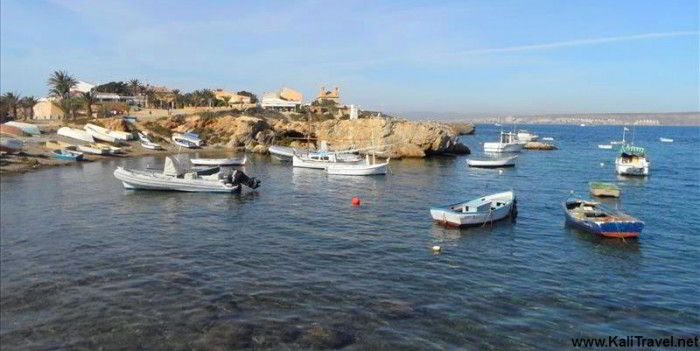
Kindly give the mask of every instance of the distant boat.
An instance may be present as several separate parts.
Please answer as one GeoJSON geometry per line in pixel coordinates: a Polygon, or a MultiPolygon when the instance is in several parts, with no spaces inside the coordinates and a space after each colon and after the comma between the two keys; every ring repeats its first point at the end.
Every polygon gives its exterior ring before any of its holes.
{"type": "Polygon", "coordinates": [[[19,128],[20,129],[25,133],[29,134],[30,135],[39,135],[41,134],[40,130],[37,126],[33,124],[15,121],[10,121],[5,123],[7,125],[19,128]]]}
{"type": "Polygon", "coordinates": [[[583,123],[582,124],[581,122],[580,127],[584,127],[587,125],[583,123]]]}
{"type": "Polygon", "coordinates": [[[95,142],[93,136],[86,131],[67,127],[62,127],[57,130],[57,134],[63,136],[78,140],[85,141],[91,143],[95,142]]]}
{"type": "Polygon", "coordinates": [[[554,138],[550,137],[545,137],[541,139],[544,141],[554,141],[554,138]]]}
{"type": "Polygon", "coordinates": [[[498,123],[495,123],[494,126],[498,127],[502,127],[502,124],[498,123]]]}
{"type": "Polygon", "coordinates": [[[531,133],[525,130],[519,130],[517,133],[517,137],[519,141],[525,142],[536,141],[538,138],[538,136],[531,133]]]}
{"type": "Polygon", "coordinates": [[[511,167],[515,166],[515,161],[518,157],[517,154],[516,156],[507,157],[503,158],[489,159],[467,159],[467,164],[471,167],[490,168],[494,168],[511,167]]]}
{"type": "Polygon", "coordinates": [[[434,207],[430,209],[431,215],[434,221],[444,225],[457,227],[475,225],[498,221],[510,216],[514,219],[517,215],[516,199],[513,191],[507,191],[456,204],[438,207],[434,207]]]}
{"type": "Polygon", "coordinates": [[[598,144],[598,148],[601,149],[611,150],[613,146],[609,144],[598,144]]]}
{"type": "Polygon", "coordinates": [[[589,187],[590,191],[593,196],[604,197],[612,197],[619,198],[621,193],[621,189],[616,185],[612,183],[594,182],[590,182],[589,187]]]}
{"type": "Polygon", "coordinates": [[[23,130],[15,126],[9,125],[6,123],[0,125],[0,134],[4,134],[16,137],[24,137],[26,134],[23,130]]]}
{"type": "Polygon", "coordinates": [[[202,158],[194,158],[190,160],[193,165],[208,166],[240,166],[245,164],[247,160],[247,154],[242,157],[225,159],[225,158],[214,159],[202,158]]]}
{"type": "Polygon", "coordinates": [[[487,142],[483,144],[484,151],[487,152],[499,153],[510,152],[520,152],[525,144],[518,141],[517,135],[515,133],[507,132],[500,132],[500,142],[487,142]]]}
{"type": "Polygon", "coordinates": [[[376,159],[373,164],[370,161],[369,155],[366,155],[366,163],[356,163],[342,162],[327,164],[326,170],[329,175],[363,176],[376,175],[386,175],[388,170],[388,166],[390,159],[388,159],[383,163],[376,163],[376,159]]]}
{"type": "Polygon", "coordinates": [[[648,154],[644,148],[634,146],[626,145],[621,147],[619,156],[615,159],[616,170],[617,174],[624,175],[647,176],[649,173],[650,162],[648,158],[648,154]]]}
{"type": "Polygon", "coordinates": [[[674,140],[673,139],[660,137],[659,139],[661,142],[668,143],[672,143],[674,140]]]}
{"type": "Polygon", "coordinates": [[[19,151],[23,148],[24,144],[22,141],[14,138],[8,137],[0,137],[0,151],[8,152],[15,152],[19,151]]]}
{"type": "Polygon", "coordinates": [[[83,153],[64,149],[56,149],[51,152],[51,156],[56,158],[58,159],[70,161],[79,161],[83,159],[83,153]]]}
{"type": "Polygon", "coordinates": [[[572,199],[564,202],[563,205],[566,216],[566,223],[597,235],[605,237],[630,238],[638,237],[644,227],[644,222],[629,215],[618,212],[614,212],[604,207],[600,203],[579,199],[572,199]]]}
{"type": "Polygon", "coordinates": [[[102,148],[107,149],[109,154],[119,154],[124,153],[124,150],[122,148],[113,146],[108,144],[102,143],[97,143],[93,144],[95,145],[102,148]]]}
{"type": "Polygon", "coordinates": [[[89,144],[85,145],[77,145],[76,147],[77,151],[79,151],[85,153],[102,155],[110,153],[110,149],[96,144],[89,144]]]}

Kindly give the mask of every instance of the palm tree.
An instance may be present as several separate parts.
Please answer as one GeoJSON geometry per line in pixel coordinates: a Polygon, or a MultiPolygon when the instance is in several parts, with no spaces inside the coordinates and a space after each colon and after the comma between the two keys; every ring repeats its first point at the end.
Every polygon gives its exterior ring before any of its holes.
{"type": "Polygon", "coordinates": [[[172,90],[173,96],[173,100],[174,108],[177,109],[179,104],[182,100],[183,97],[179,89],[174,89],[172,90]]]}
{"type": "Polygon", "coordinates": [[[54,104],[62,110],[64,114],[65,119],[68,115],[70,111],[74,118],[75,116],[75,112],[73,108],[75,104],[70,101],[68,101],[70,97],[69,94],[71,89],[77,84],[77,80],[64,71],[56,71],[48,78],[48,84],[50,88],[49,92],[51,96],[59,98],[61,99],[58,103],[54,102],[54,104]]]}
{"type": "Polygon", "coordinates": [[[29,115],[32,120],[34,117],[34,113],[33,109],[34,105],[36,105],[38,101],[35,97],[31,96],[29,96],[21,99],[20,104],[24,109],[25,110],[24,115],[24,119],[27,119],[27,110],[29,110],[29,115]]]}
{"type": "Polygon", "coordinates": [[[137,79],[133,79],[128,82],[128,86],[131,92],[132,96],[136,96],[140,94],[142,90],[142,86],[139,80],[137,79]]]}
{"type": "Polygon", "coordinates": [[[20,94],[9,92],[7,92],[3,97],[4,102],[12,113],[13,119],[18,119],[17,113],[17,109],[19,105],[21,99],[20,94]]]}
{"type": "Polygon", "coordinates": [[[90,92],[85,92],[81,93],[80,98],[80,99],[82,103],[85,107],[87,112],[88,118],[92,118],[93,113],[92,108],[92,104],[93,104],[97,101],[92,92],[93,91],[88,91],[90,92]]]}

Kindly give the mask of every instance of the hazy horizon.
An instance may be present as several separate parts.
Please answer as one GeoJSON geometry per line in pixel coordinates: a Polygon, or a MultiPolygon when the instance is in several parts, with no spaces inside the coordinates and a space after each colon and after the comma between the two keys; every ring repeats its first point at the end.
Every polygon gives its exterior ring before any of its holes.
{"type": "Polygon", "coordinates": [[[63,69],[82,81],[97,83],[136,78],[146,83],[189,91],[202,88],[252,91],[258,95],[286,86],[302,91],[307,101],[315,97],[320,87],[340,87],[343,103],[355,103],[363,108],[406,115],[428,111],[436,115],[510,115],[608,113],[658,113],[700,110],[700,37],[697,1],[647,3],[634,1],[504,2],[357,2],[330,3],[317,1],[248,3],[208,2],[35,1],[31,2],[8,0],[0,5],[0,91],[39,96],[47,95],[46,80],[51,72],[63,69]]]}

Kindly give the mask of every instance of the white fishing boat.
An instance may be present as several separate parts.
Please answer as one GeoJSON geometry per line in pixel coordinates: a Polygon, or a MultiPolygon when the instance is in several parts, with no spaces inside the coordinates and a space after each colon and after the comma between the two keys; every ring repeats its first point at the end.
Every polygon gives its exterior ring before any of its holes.
{"type": "Polygon", "coordinates": [[[598,144],[598,148],[601,149],[611,150],[613,147],[612,145],[608,144],[598,144]]]}
{"type": "Polygon", "coordinates": [[[19,151],[23,148],[24,144],[21,140],[10,137],[9,137],[4,136],[0,137],[0,151],[11,153],[9,152],[15,152],[19,151]]]}
{"type": "Polygon", "coordinates": [[[544,141],[554,141],[554,138],[552,137],[545,137],[541,139],[544,141]]]}
{"type": "Polygon", "coordinates": [[[40,135],[41,133],[37,125],[22,122],[14,121],[9,121],[4,124],[11,126],[21,129],[24,132],[30,135],[40,135]]]}
{"type": "Polygon", "coordinates": [[[499,193],[460,203],[444,206],[431,208],[430,210],[433,220],[443,225],[460,227],[478,225],[497,221],[508,217],[515,218],[517,214],[516,198],[513,191],[508,191],[499,193]]]}
{"type": "Polygon", "coordinates": [[[213,159],[205,158],[194,158],[190,160],[193,165],[208,166],[240,166],[245,164],[247,160],[247,155],[242,156],[244,157],[224,158],[213,159]]]}
{"type": "Polygon", "coordinates": [[[515,162],[518,156],[513,156],[509,157],[500,158],[478,159],[467,159],[467,163],[470,167],[489,168],[500,168],[511,167],[515,166],[515,162]]]}
{"type": "Polygon", "coordinates": [[[506,132],[500,132],[500,142],[487,142],[483,144],[484,150],[486,152],[498,153],[511,152],[520,152],[525,144],[520,142],[517,137],[516,133],[506,132]]]}
{"type": "Polygon", "coordinates": [[[519,130],[517,134],[517,137],[519,141],[526,142],[535,141],[538,139],[538,135],[535,135],[525,130],[519,130]]]}
{"type": "Polygon", "coordinates": [[[293,167],[309,168],[316,169],[326,169],[329,164],[339,163],[354,164],[362,161],[362,159],[356,155],[346,154],[342,154],[331,152],[311,152],[304,154],[294,154],[292,159],[293,167]]]}
{"type": "Polygon", "coordinates": [[[86,131],[72,128],[68,127],[62,127],[57,130],[57,135],[68,137],[74,139],[84,141],[91,143],[95,142],[93,136],[86,131]]]}
{"type": "Polygon", "coordinates": [[[617,174],[622,175],[645,176],[649,174],[650,161],[647,153],[644,148],[640,147],[626,145],[621,147],[619,156],[615,159],[616,170],[617,174]]]}
{"type": "Polygon", "coordinates": [[[661,137],[658,139],[662,142],[667,143],[672,143],[674,140],[670,138],[665,138],[661,137]]]}
{"type": "Polygon", "coordinates": [[[88,133],[95,139],[107,142],[114,143],[118,143],[118,138],[112,135],[110,135],[108,130],[104,128],[91,124],[86,124],[83,129],[88,133]]]}
{"type": "Polygon", "coordinates": [[[583,123],[582,124],[581,122],[580,127],[584,127],[587,125],[583,123]]]}
{"type": "Polygon", "coordinates": [[[241,171],[235,170],[229,173],[218,172],[210,175],[198,175],[196,171],[192,171],[185,165],[180,164],[180,162],[171,156],[167,156],[163,172],[151,170],[132,170],[119,167],[114,171],[114,176],[122,182],[123,186],[127,189],[154,190],[161,190],[191,192],[206,192],[229,193],[240,191],[241,183],[253,189],[258,187],[260,182],[253,177],[249,177],[241,171]]]}
{"type": "Polygon", "coordinates": [[[386,175],[390,159],[388,159],[383,163],[376,163],[376,160],[373,156],[374,162],[370,162],[370,158],[367,154],[365,163],[349,163],[345,162],[333,163],[327,165],[326,170],[328,174],[333,175],[359,176],[380,175],[386,175]]]}
{"type": "Polygon", "coordinates": [[[185,134],[178,133],[174,133],[171,138],[176,144],[181,146],[190,148],[195,147],[201,147],[204,143],[204,141],[195,136],[197,134],[189,133],[183,133],[185,134]],[[192,146],[186,146],[190,144],[192,146]]]}

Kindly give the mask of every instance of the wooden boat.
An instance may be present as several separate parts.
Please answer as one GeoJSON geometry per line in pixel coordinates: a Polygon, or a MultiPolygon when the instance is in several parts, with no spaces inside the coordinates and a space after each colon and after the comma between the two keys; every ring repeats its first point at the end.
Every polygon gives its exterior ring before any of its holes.
{"type": "Polygon", "coordinates": [[[658,139],[662,142],[667,143],[672,143],[674,140],[670,138],[665,138],[661,137],[658,139]]]}
{"type": "Polygon", "coordinates": [[[200,175],[184,166],[177,160],[171,156],[167,156],[163,172],[147,170],[131,170],[119,167],[114,172],[114,176],[121,181],[126,189],[159,190],[194,192],[206,192],[229,193],[240,191],[241,183],[253,189],[258,187],[260,182],[253,177],[249,177],[240,171],[236,170],[230,173],[222,173],[220,172],[209,175],[200,175]]]}
{"type": "Polygon", "coordinates": [[[243,157],[223,159],[194,158],[190,160],[193,165],[208,166],[240,166],[245,164],[247,160],[247,156],[245,154],[243,157]]]}
{"type": "Polygon", "coordinates": [[[19,128],[6,123],[1,125],[0,126],[0,133],[3,134],[10,135],[8,136],[21,137],[26,136],[26,135],[23,130],[19,128]]]}
{"type": "Polygon", "coordinates": [[[638,237],[644,227],[644,222],[629,215],[607,209],[599,203],[580,199],[570,199],[563,203],[566,216],[566,223],[594,234],[605,237],[630,238],[638,237]]]}
{"type": "Polygon", "coordinates": [[[93,136],[86,131],[72,128],[68,127],[62,127],[57,130],[57,134],[63,136],[78,140],[79,140],[91,143],[95,142],[93,136]]]}
{"type": "Polygon", "coordinates": [[[612,149],[612,145],[608,144],[598,144],[598,148],[601,149],[611,150],[612,149]]]}
{"type": "Polygon", "coordinates": [[[86,124],[83,129],[88,133],[95,139],[112,143],[116,143],[121,139],[114,136],[115,135],[110,135],[108,130],[104,128],[91,124],[86,124]]]}
{"type": "Polygon", "coordinates": [[[15,127],[20,129],[25,133],[31,135],[39,135],[41,134],[40,130],[37,126],[33,124],[15,121],[10,121],[5,123],[6,125],[15,127]]]}
{"type": "Polygon", "coordinates": [[[511,167],[515,166],[515,161],[518,157],[517,155],[509,157],[502,158],[480,159],[467,159],[467,163],[470,167],[491,168],[500,168],[511,167]]]}
{"type": "Polygon", "coordinates": [[[20,151],[23,148],[24,144],[22,141],[14,138],[8,137],[3,137],[0,137],[0,151],[6,152],[8,153],[20,151]]]}
{"type": "Polygon", "coordinates": [[[294,154],[292,161],[293,163],[293,167],[309,168],[316,169],[326,169],[329,164],[340,163],[355,164],[363,160],[355,155],[346,155],[330,152],[310,152],[306,154],[294,154]]]}
{"type": "Polygon", "coordinates": [[[508,191],[494,194],[468,201],[440,207],[434,207],[430,209],[431,215],[433,219],[440,224],[457,227],[478,225],[501,220],[507,217],[515,218],[517,215],[517,202],[513,191],[508,191]]]}
{"type": "Polygon", "coordinates": [[[83,159],[83,153],[75,151],[73,151],[65,149],[56,149],[51,152],[51,156],[58,159],[70,161],[79,161],[83,159]]]}
{"type": "Polygon", "coordinates": [[[326,168],[327,173],[331,175],[361,176],[378,175],[386,175],[390,159],[387,159],[385,163],[376,163],[376,158],[372,164],[367,154],[365,163],[355,163],[341,162],[328,164],[326,168]]]}
{"type": "Polygon", "coordinates": [[[197,134],[191,133],[186,133],[182,134],[178,133],[174,133],[171,138],[176,144],[181,146],[190,148],[195,147],[199,147],[204,144],[203,140],[199,139],[197,134]],[[194,145],[192,146],[185,146],[187,145],[194,145]],[[197,137],[194,136],[197,135],[197,137]]]}
{"type": "Polygon", "coordinates": [[[619,198],[621,193],[621,189],[616,185],[612,183],[594,182],[590,182],[589,187],[590,191],[593,196],[604,197],[612,197],[619,198]]]}
{"type": "Polygon", "coordinates": [[[615,160],[616,170],[617,174],[624,175],[645,176],[649,174],[650,161],[645,149],[641,147],[626,145],[621,147],[619,155],[615,160]]]}
{"type": "Polygon", "coordinates": [[[524,146],[524,143],[519,142],[516,134],[509,132],[500,132],[500,140],[497,142],[487,142],[483,144],[484,150],[486,152],[498,153],[513,152],[520,152],[524,146]]]}

